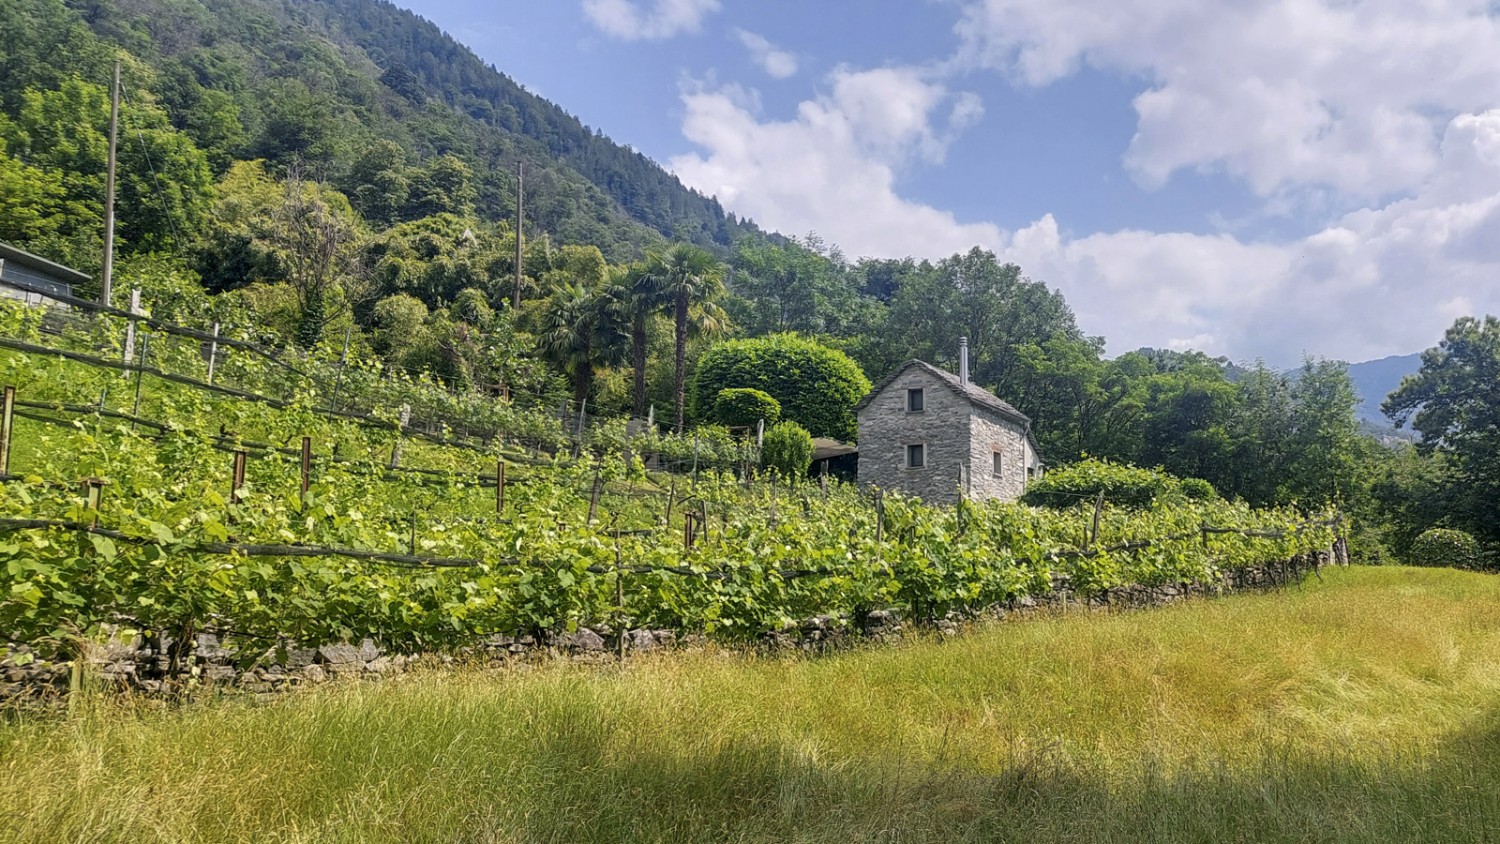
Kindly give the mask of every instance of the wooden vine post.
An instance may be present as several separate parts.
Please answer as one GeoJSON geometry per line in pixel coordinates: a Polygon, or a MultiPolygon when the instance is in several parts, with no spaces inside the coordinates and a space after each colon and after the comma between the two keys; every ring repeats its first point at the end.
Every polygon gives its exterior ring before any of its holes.
{"type": "Polygon", "coordinates": [[[305,510],[307,505],[307,498],[310,488],[311,462],[311,436],[304,436],[301,443],[300,460],[300,501],[302,509],[305,510]]]}
{"type": "Polygon", "coordinates": [[[16,389],[13,385],[6,385],[3,391],[3,407],[0,407],[0,478],[10,475],[10,462],[16,389]]]}
{"type": "Polygon", "coordinates": [[[214,380],[219,343],[218,338],[220,334],[221,327],[219,322],[215,321],[212,325],[212,335],[214,339],[210,343],[210,349],[207,364],[207,370],[206,383],[213,384],[214,380]]]}
{"type": "Polygon", "coordinates": [[[1098,536],[1102,509],[1104,502],[1104,493],[1101,489],[1096,498],[1093,514],[1091,531],[1089,541],[1086,548],[1091,548],[1098,540],[1098,536]]]}
{"type": "Polygon", "coordinates": [[[602,458],[598,458],[595,463],[587,521],[590,523],[596,522],[598,515],[598,507],[601,491],[602,483],[601,479],[602,463],[602,458]]]}
{"type": "Polygon", "coordinates": [[[235,517],[234,513],[239,501],[240,494],[246,482],[248,453],[245,449],[236,449],[233,453],[231,487],[229,503],[231,507],[229,519],[232,523],[235,517]]]}
{"type": "Polygon", "coordinates": [[[624,572],[620,542],[620,533],[617,523],[614,532],[615,570],[615,592],[618,634],[618,657],[622,664],[625,659],[626,637],[626,611],[623,582],[624,572]]]}
{"type": "Polygon", "coordinates": [[[400,411],[397,437],[393,445],[388,468],[394,469],[398,467],[402,456],[403,436],[410,422],[411,414],[411,408],[410,404],[403,404],[400,411]]]}
{"type": "MultiPolygon", "coordinates": [[[[145,332],[141,332],[141,358],[140,363],[136,370],[136,378],[132,416],[139,417],[142,392],[142,386],[144,373],[147,366],[149,350],[149,335],[145,332]]],[[[136,423],[132,419],[131,430],[135,431],[136,423]]]]}
{"type": "Polygon", "coordinates": [[[498,458],[497,463],[496,486],[496,512],[497,516],[503,515],[505,503],[506,469],[506,464],[503,458],[498,458]]]}

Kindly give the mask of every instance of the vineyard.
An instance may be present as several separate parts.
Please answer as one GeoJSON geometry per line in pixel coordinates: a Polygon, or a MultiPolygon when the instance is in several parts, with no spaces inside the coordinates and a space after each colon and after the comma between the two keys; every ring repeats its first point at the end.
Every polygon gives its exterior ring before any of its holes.
{"type": "Polygon", "coordinates": [[[541,397],[454,393],[430,379],[391,372],[343,353],[302,354],[257,344],[252,327],[186,326],[75,301],[70,311],[6,305],[0,312],[0,382],[8,386],[0,515],[0,627],[13,639],[63,649],[112,625],[187,638],[198,630],[268,642],[329,642],[370,637],[393,648],[430,649],[462,645],[486,634],[570,630],[589,623],[614,629],[662,627],[746,640],[820,613],[859,619],[890,606],[923,620],[1049,593],[1059,582],[1086,596],[1125,586],[1214,581],[1222,572],[1329,547],[1337,525],[1326,516],[1181,497],[1133,510],[1089,501],[1056,510],[992,503],[939,508],[838,483],[781,480],[755,472],[755,441],[718,430],[665,436],[644,420],[609,419],[541,397]]]}

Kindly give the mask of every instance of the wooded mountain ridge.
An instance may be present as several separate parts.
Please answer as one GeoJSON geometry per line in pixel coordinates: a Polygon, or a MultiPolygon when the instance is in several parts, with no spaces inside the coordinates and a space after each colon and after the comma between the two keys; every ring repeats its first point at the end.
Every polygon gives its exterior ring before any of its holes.
{"type": "Polygon", "coordinates": [[[215,169],[223,170],[231,159],[265,158],[274,166],[296,161],[314,177],[340,184],[365,159],[389,154],[381,142],[395,142],[408,165],[416,166],[446,154],[457,157],[473,172],[474,210],[488,220],[513,219],[517,161],[526,165],[528,224],[564,242],[594,244],[614,261],[639,256],[645,249],[671,241],[686,241],[723,251],[742,233],[758,231],[753,224],[726,213],[717,201],[690,189],[648,157],[616,143],[552,103],[529,92],[429,22],[384,0],[0,0],[0,63],[9,93],[33,86],[54,89],[66,75],[106,85],[116,44],[150,67],[126,69],[127,83],[150,77],[174,123],[214,156],[215,169]]]}

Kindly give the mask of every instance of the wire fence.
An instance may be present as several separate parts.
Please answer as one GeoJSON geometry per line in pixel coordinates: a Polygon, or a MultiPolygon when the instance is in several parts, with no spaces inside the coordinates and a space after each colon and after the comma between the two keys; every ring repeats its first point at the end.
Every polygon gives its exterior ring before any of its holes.
{"type": "MultiPolygon", "coordinates": [[[[26,292],[44,296],[56,303],[41,312],[35,337],[0,336],[0,348],[24,354],[52,356],[81,365],[138,376],[148,376],[162,382],[279,409],[304,406],[309,395],[316,401],[309,411],[330,420],[347,422],[371,430],[393,432],[435,445],[489,456],[497,450],[523,451],[550,458],[562,453],[580,458],[589,452],[630,446],[630,440],[639,441],[654,470],[682,473],[705,468],[744,470],[759,462],[755,447],[747,440],[728,446],[718,438],[664,436],[652,413],[645,420],[625,414],[607,414],[564,398],[512,395],[509,399],[474,391],[457,391],[396,376],[385,363],[373,369],[351,365],[347,353],[331,363],[294,347],[272,348],[251,340],[233,337],[216,322],[208,331],[157,319],[136,310],[122,310],[64,294],[21,285],[26,292]],[[235,365],[229,353],[236,350],[275,365],[274,373],[249,365],[235,365]],[[190,346],[164,346],[164,338],[191,341],[190,346]],[[122,338],[117,326],[100,319],[126,322],[122,338]]],[[[100,411],[109,411],[105,397],[99,398],[100,411]]],[[[77,401],[59,405],[83,406],[77,401]]]]}

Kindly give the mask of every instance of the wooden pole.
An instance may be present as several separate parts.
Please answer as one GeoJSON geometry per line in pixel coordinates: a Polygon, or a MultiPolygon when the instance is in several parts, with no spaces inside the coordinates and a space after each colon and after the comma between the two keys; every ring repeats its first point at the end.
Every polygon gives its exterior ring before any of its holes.
{"type": "Polygon", "coordinates": [[[1087,547],[1092,547],[1093,544],[1097,543],[1102,509],[1104,502],[1104,493],[1102,489],[1098,494],[1095,502],[1090,539],[1087,547]]]}
{"type": "Polygon", "coordinates": [[[99,514],[102,508],[102,493],[105,482],[99,478],[90,477],[83,480],[86,509],[90,511],[90,529],[97,528],[99,519],[99,514]]]}
{"type": "Polygon", "coordinates": [[[306,508],[307,498],[310,488],[311,456],[311,436],[304,436],[301,443],[300,466],[300,498],[302,509],[306,508]]]}
{"type": "Polygon", "coordinates": [[[524,162],[517,161],[517,184],[515,228],[516,242],[514,286],[512,301],[512,311],[518,311],[520,307],[523,278],[523,246],[524,236],[523,232],[524,216],[524,162]]]}
{"type": "Polygon", "coordinates": [[[617,613],[618,641],[618,658],[622,663],[625,658],[626,636],[626,620],[623,581],[624,573],[620,543],[620,533],[617,525],[614,533],[615,557],[615,593],[617,613]]]}
{"type": "Polygon", "coordinates": [[[399,419],[398,436],[393,446],[389,466],[393,469],[398,467],[402,456],[403,436],[410,422],[411,408],[409,403],[401,406],[399,419]]]}
{"type": "Polygon", "coordinates": [[[503,515],[505,502],[506,466],[504,459],[497,459],[497,478],[496,511],[496,515],[503,515]]]}
{"type": "Polygon", "coordinates": [[[677,481],[676,474],[671,476],[669,492],[665,515],[665,525],[669,527],[673,507],[675,500],[677,481]]]}
{"type": "Polygon", "coordinates": [[[16,388],[10,384],[3,388],[3,409],[0,409],[0,477],[9,476],[14,406],[15,402],[16,388]]]}
{"type": "Polygon", "coordinates": [[[238,505],[239,495],[245,484],[247,471],[248,452],[243,449],[237,449],[233,454],[230,504],[232,505],[229,520],[234,522],[233,505],[238,505]]]}
{"type": "Polygon", "coordinates": [[[114,65],[111,100],[111,111],[107,158],[103,258],[100,299],[101,304],[111,306],[115,212],[115,189],[117,162],[117,145],[120,110],[121,64],[118,58],[114,65]]]}
{"type": "MultiPolygon", "coordinates": [[[[141,361],[136,370],[136,380],[132,416],[139,417],[144,372],[148,363],[149,347],[149,335],[142,331],[141,342],[141,361]]],[[[131,428],[135,431],[136,423],[132,419],[131,428]]]]}
{"type": "Polygon", "coordinates": [[[877,489],[875,493],[875,502],[877,522],[876,529],[876,541],[878,545],[883,542],[883,538],[884,516],[885,510],[883,490],[877,489]]]}
{"type": "Polygon", "coordinates": [[[595,468],[592,486],[588,516],[588,522],[592,523],[597,520],[598,506],[601,489],[601,480],[602,458],[595,461],[595,468]]]}
{"type": "MultiPolygon", "coordinates": [[[[134,320],[127,320],[123,357],[124,363],[129,364],[133,362],[136,337],[136,325],[134,320]]],[[[141,297],[139,288],[133,288],[130,293],[129,310],[131,314],[141,314],[140,301],[141,297]]]]}
{"type": "Polygon", "coordinates": [[[212,326],[212,334],[215,339],[210,343],[210,352],[207,367],[207,383],[211,385],[214,380],[218,347],[218,338],[220,334],[221,326],[219,322],[215,321],[212,326]]]}
{"type": "Polygon", "coordinates": [[[700,435],[695,430],[692,470],[692,479],[695,489],[698,475],[698,466],[700,442],[700,435]]]}
{"type": "Polygon", "coordinates": [[[330,406],[334,410],[338,410],[338,401],[342,377],[347,364],[350,341],[351,338],[352,326],[347,327],[342,350],[339,362],[339,369],[337,373],[330,406]]]}

